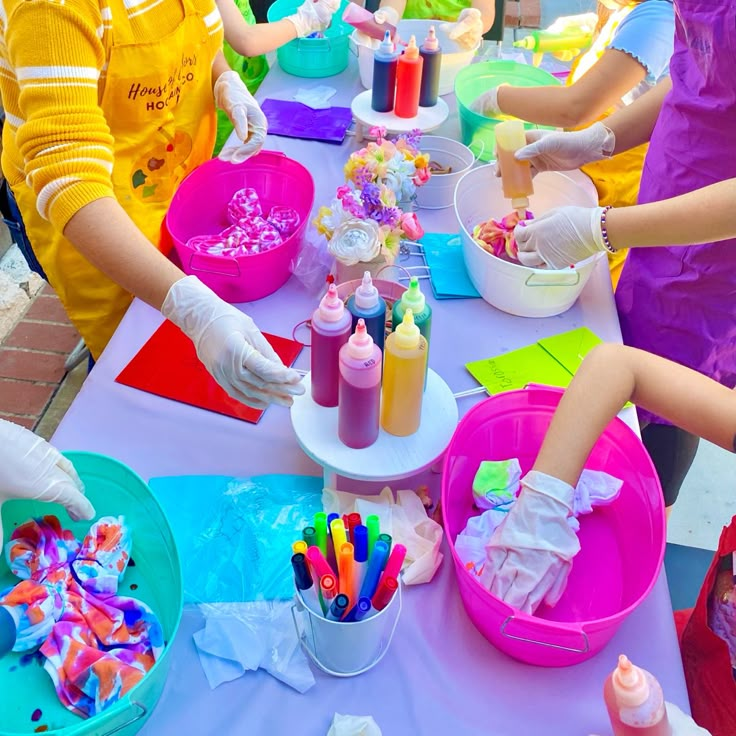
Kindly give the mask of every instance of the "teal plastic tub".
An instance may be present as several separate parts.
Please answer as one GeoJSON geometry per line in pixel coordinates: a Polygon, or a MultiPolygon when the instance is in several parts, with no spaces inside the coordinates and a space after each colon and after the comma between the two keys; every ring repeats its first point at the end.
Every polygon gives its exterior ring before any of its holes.
{"type": "MultiPolygon", "coordinates": [[[[477,97],[492,88],[504,83],[522,87],[560,85],[560,81],[547,72],[532,66],[510,61],[497,60],[473,64],[461,70],[455,80],[455,90],[460,120],[462,142],[470,148],[476,157],[483,161],[495,160],[495,127],[501,120],[486,117],[471,110],[470,106],[477,97]]],[[[526,129],[543,128],[530,123],[525,123],[526,129]]]]}
{"type": "MultiPolygon", "coordinates": [[[[334,15],[331,25],[324,33],[324,38],[305,38],[292,40],[277,50],[277,58],[279,65],[285,72],[294,76],[308,78],[322,78],[339,74],[347,68],[349,57],[349,38],[353,28],[341,19],[349,0],[343,0],[339,9],[334,15]]],[[[304,0],[277,0],[268,8],[267,17],[269,22],[277,21],[295,13],[304,0]]]]}
{"type": "MultiPolygon", "coordinates": [[[[137,598],[148,604],[158,617],[163,629],[166,644],[162,655],[140,683],[115,705],[89,719],[83,719],[64,708],[59,701],[51,680],[38,659],[19,654],[11,654],[0,660],[0,736],[20,736],[37,733],[38,728],[47,726],[45,733],[57,736],[130,736],[138,732],[152,712],[163,690],[169,670],[172,644],[179,626],[183,604],[183,589],[180,563],[172,532],[165,514],[145,482],[127,466],[111,458],[91,453],[70,452],[65,454],[74,464],[85,485],[87,495],[94,504],[98,517],[124,515],[133,535],[132,558],[136,565],[128,568],[119,590],[120,594],[137,598]],[[30,717],[39,708],[42,716],[35,722],[30,717]]],[[[72,522],[61,505],[15,500],[2,505],[2,522],[5,541],[9,540],[14,528],[34,517],[51,514],[59,518],[63,527],[71,529],[80,540],[86,533],[93,521],[72,522]]],[[[0,590],[19,582],[10,572],[3,556],[0,560],[0,590]]]]}

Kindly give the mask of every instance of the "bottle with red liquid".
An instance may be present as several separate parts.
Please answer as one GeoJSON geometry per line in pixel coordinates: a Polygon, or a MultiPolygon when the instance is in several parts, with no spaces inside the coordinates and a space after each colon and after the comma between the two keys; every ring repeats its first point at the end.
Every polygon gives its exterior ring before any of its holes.
{"type": "Polygon", "coordinates": [[[350,337],[352,324],[352,317],[337,294],[337,286],[330,284],[328,291],[313,314],[311,322],[311,372],[310,377],[312,399],[318,404],[325,407],[334,407],[338,406],[339,358],[340,350],[350,337]]]}
{"type": "Polygon", "coordinates": [[[412,35],[404,52],[398,59],[396,77],[396,91],[394,107],[394,114],[401,118],[415,118],[418,112],[422,75],[423,61],[416,43],[416,38],[412,35]]]}
{"type": "Polygon", "coordinates": [[[604,698],[613,730],[613,736],[672,736],[672,731],[668,720],[662,688],[652,674],[632,664],[625,655],[620,655],[617,667],[606,680],[604,687],[604,698]]]}
{"type": "Polygon", "coordinates": [[[381,351],[367,332],[365,322],[361,317],[358,321],[355,333],[341,349],[339,357],[339,389],[338,436],[341,442],[350,448],[359,449],[369,447],[378,439],[381,392],[382,358],[381,351]]]}

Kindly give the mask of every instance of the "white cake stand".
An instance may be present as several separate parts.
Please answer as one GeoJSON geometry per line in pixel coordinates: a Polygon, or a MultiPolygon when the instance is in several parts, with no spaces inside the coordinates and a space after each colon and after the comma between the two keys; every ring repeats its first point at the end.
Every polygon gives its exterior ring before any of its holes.
{"type": "Polygon", "coordinates": [[[455,430],[458,420],[458,407],[452,392],[440,376],[430,369],[423,401],[420,429],[414,434],[407,437],[395,437],[380,429],[378,440],[370,447],[358,450],[349,448],[341,443],[337,436],[338,408],[324,408],[312,401],[310,375],[304,377],[305,394],[294,398],[291,414],[292,424],[299,443],[306,454],[323,468],[325,487],[336,489],[336,475],[362,481],[392,481],[412,476],[435,464],[445,451],[455,430]]]}
{"type": "Polygon", "coordinates": [[[401,118],[395,115],[393,111],[385,113],[374,111],[371,106],[372,90],[366,90],[353,99],[351,109],[356,122],[355,136],[358,142],[362,141],[365,128],[377,126],[386,128],[387,133],[407,133],[417,128],[425,133],[432,131],[439,127],[449,117],[449,109],[446,103],[442,98],[438,98],[436,106],[430,107],[419,107],[417,116],[413,118],[401,118]]]}

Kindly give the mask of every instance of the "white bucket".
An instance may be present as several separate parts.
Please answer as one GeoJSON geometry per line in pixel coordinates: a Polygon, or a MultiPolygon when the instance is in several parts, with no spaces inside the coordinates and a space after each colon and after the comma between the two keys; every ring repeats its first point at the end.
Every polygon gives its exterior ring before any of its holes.
{"type": "Polygon", "coordinates": [[[475,165],[475,158],[471,150],[463,144],[450,138],[435,136],[423,136],[420,143],[421,152],[429,156],[430,161],[435,161],[442,165],[451,167],[452,171],[446,174],[433,174],[425,184],[417,189],[416,194],[417,207],[424,209],[443,209],[453,205],[455,189],[460,179],[475,165]]]}
{"type": "Polygon", "coordinates": [[[402,586],[399,582],[399,587],[387,607],[370,618],[355,622],[330,621],[312,612],[304,603],[298,591],[292,609],[296,631],[302,645],[313,662],[326,673],[339,677],[349,677],[361,674],[376,666],[386,653],[391,642],[398,622],[402,606],[402,586]]]}
{"type": "MultiPolygon", "coordinates": [[[[436,20],[401,20],[398,25],[398,36],[407,43],[411,35],[415,36],[417,45],[421,45],[428,33],[430,27],[434,24],[442,53],[439,88],[439,95],[443,96],[453,92],[455,78],[459,71],[470,64],[477,49],[467,50],[462,49],[441,30],[442,21],[436,20]]],[[[361,43],[356,40],[357,31],[350,36],[350,47],[358,57],[361,83],[365,89],[372,89],[374,49],[361,43]]]]}
{"type": "MultiPolygon", "coordinates": [[[[571,307],[579,296],[599,259],[606,255],[599,253],[569,268],[562,270],[531,268],[506,261],[487,252],[473,240],[472,233],[475,226],[491,218],[501,218],[510,212],[510,202],[503,196],[501,179],[495,176],[495,165],[491,164],[471,170],[463,176],[455,190],[455,213],[460,225],[465,263],[471,280],[483,299],[500,310],[520,317],[547,317],[561,314],[571,307]]],[[[595,207],[598,203],[594,187],[584,184],[580,172],[542,172],[534,178],[534,194],[530,199],[530,209],[537,218],[553,208],[568,205],[595,207]]]]}

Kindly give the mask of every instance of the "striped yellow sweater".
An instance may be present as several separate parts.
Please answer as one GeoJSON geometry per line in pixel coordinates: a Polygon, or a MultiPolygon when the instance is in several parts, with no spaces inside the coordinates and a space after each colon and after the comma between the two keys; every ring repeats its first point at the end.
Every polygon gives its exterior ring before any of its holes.
{"type": "MultiPolygon", "coordinates": [[[[6,117],[3,139],[2,169],[11,187],[25,180],[36,194],[39,213],[61,231],[78,210],[96,199],[112,196],[113,138],[100,105],[105,86],[105,71],[110,54],[113,28],[117,37],[133,43],[157,40],[171,33],[185,17],[181,0],[123,0],[109,4],[107,0],[0,0],[0,92],[6,117]],[[123,1],[127,17],[112,11],[122,9],[123,1]]],[[[221,32],[222,23],[213,0],[195,0],[198,11],[204,14],[209,33],[221,32]]]]}

